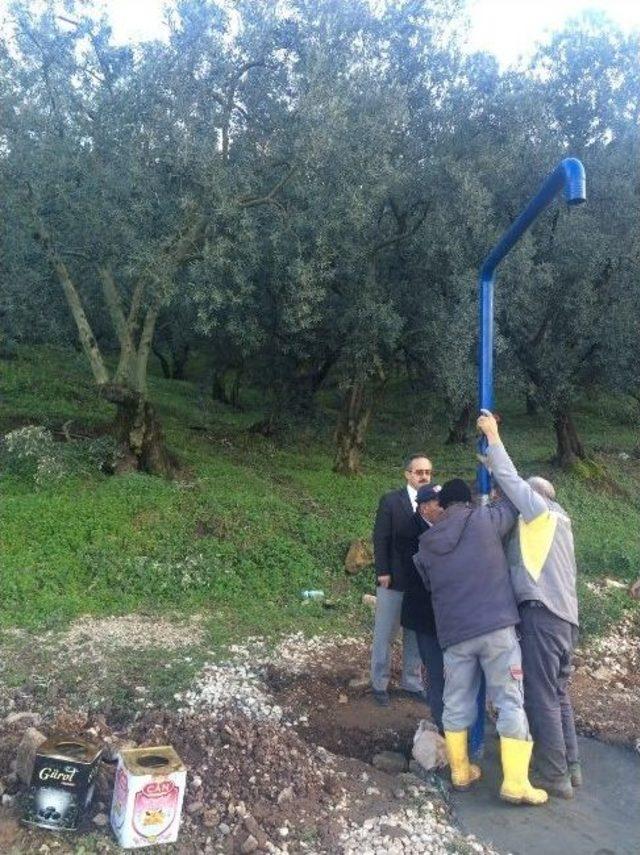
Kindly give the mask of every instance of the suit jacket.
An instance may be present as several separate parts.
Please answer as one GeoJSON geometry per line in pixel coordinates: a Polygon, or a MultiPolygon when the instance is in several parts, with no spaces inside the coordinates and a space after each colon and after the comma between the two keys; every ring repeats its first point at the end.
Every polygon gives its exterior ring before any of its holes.
{"type": "MultiPolygon", "coordinates": [[[[412,559],[411,566],[411,573],[409,574],[403,598],[401,614],[401,624],[404,628],[436,637],[435,619],[430,591],[427,591],[412,559]]],[[[416,512],[417,523],[421,534],[429,530],[431,526],[416,512]]]]}
{"type": "Polygon", "coordinates": [[[414,571],[412,556],[418,551],[418,540],[421,530],[406,487],[384,495],[380,501],[374,525],[373,538],[376,576],[391,575],[391,589],[405,591],[410,577],[414,571]]]}

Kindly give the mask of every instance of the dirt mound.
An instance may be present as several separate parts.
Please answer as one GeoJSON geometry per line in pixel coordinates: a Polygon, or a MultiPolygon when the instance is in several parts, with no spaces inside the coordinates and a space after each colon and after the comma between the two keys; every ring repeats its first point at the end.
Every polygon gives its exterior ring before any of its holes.
{"type": "Polygon", "coordinates": [[[228,826],[227,844],[241,843],[250,831],[256,838],[256,822],[261,830],[260,837],[277,840],[288,837],[292,830],[301,831],[318,820],[326,811],[322,807],[337,802],[346,791],[329,754],[311,746],[292,730],[275,723],[253,720],[241,713],[228,711],[215,713],[200,709],[181,716],[169,713],[149,713],[131,729],[130,736],[141,745],[172,744],[193,774],[189,778],[186,806],[187,823],[202,814],[208,826],[228,826]],[[255,821],[247,820],[250,815],[255,821]]]}

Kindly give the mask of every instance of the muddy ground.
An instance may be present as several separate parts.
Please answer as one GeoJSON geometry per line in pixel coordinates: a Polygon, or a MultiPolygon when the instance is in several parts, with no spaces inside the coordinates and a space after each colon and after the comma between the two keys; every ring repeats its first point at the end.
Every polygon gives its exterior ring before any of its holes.
{"type": "MultiPolygon", "coordinates": [[[[168,626],[145,632],[140,619],[131,617],[104,624],[87,620],[62,636],[49,635],[37,644],[16,632],[4,636],[0,677],[0,789],[4,793],[0,813],[0,852],[83,853],[117,851],[108,826],[113,763],[103,762],[98,792],[81,832],[70,836],[20,826],[22,787],[15,773],[16,748],[27,727],[35,724],[45,735],[57,731],[88,736],[105,746],[105,759],[112,760],[123,743],[147,745],[172,744],[188,766],[188,786],[179,842],[165,850],[181,853],[294,852],[351,853],[465,853],[491,851],[457,830],[449,804],[446,774],[387,773],[370,765],[375,754],[384,750],[400,752],[408,759],[418,720],[429,717],[426,706],[395,691],[389,709],[378,708],[367,688],[368,646],[356,639],[286,639],[274,648],[255,638],[216,661],[197,642],[197,619],[188,633],[168,626]],[[21,663],[33,676],[16,686],[16,658],[21,650],[21,663]],[[158,637],[172,643],[156,647],[158,637]],[[160,684],[166,695],[153,694],[160,684]],[[146,674],[155,691],[144,685],[146,674]]],[[[634,632],[623,627],[596,648],[579,652],[572,688],[580,730],[606,741],[640,748],[640,657],[634,632]]]]}

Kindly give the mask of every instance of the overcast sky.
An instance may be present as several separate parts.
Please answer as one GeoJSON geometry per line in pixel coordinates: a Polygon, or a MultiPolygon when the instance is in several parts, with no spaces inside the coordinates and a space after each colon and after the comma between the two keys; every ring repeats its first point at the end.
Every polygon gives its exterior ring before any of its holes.
{"type": "MultiPolygon", "coordinates": [[[[544,38],[553,30],[562,28],[565,21],[586,8],[602,9],[623,28],[640,30],[640,0],[469,0],[471,20],[470,48],[494,53],[503,67],[516,62],[520,56],[528,57],[537,41],[544,38]]],[[[162,35],[162,10],[165,0],[95,0],[95,6],[105,6],[111,19],[116,37],[119,41],[139,40],[162,35]]],[[[7,0],[0,0],[0,9],[6,9],[7,0]]],[[[35,6],[39,0],[33,0],[35,6]]]]}

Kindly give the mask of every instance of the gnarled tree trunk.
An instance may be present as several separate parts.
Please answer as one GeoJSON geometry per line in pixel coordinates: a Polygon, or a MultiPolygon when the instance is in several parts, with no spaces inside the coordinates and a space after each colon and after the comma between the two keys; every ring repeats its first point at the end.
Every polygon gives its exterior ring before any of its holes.
{"type": "Polygon", "coordinates": [[[357,381],[346,389],[343,399],[335,433],[336,453],[333,470],[338,473],[346,475],[354,475],[359,473],[361,468],[361,454],[363,449],[366,432],[371,418],[373,403],[373,398],[371,390],[365,382],[357,381]]]}
{"type": "Polygon", "coordinates": [[[533,416],[537,415],[538,411],[538,402],[535,396],[535,393],[529,390],[526,393],[526,414],[529,416],[533,416]]]}
{"type": "Polygon", "coordinates": [[[569,468],[579,460],[586,460],[587,456],[582,442],[578,434],[569,408],[565,405],[557,405],[553,412],[553,421],[557,444],[556,461],[562,468],[569,468]]]}
{"type": "Polygon", "coordinates": [[[446,444],[463,444],[467,442],[469,425],[472,409],[472,404],[467,402],[463,407],[459,414],[451,426],[447,437],[446,444]]]}
{"type": "Polygon", "coordinates": [[[244,367],[235,367],[233,368],[227,368],[220,371],[214,371],[212,375],[211,392],[213,399],[240,410],[240,387],[244,371],[244,367]]]}
{"type": "Polygon", "coordinates": [[[116,436],[131,464],[130,468],[138,469],[147,473],[172,478],[176,471],[176,461],[167,448],[160,422],[151,403],[142,394],[116,384],[106,384],[102,389],[102,393],[107,400],[116,405],[117,412],[113,427],[116,436]]]}

